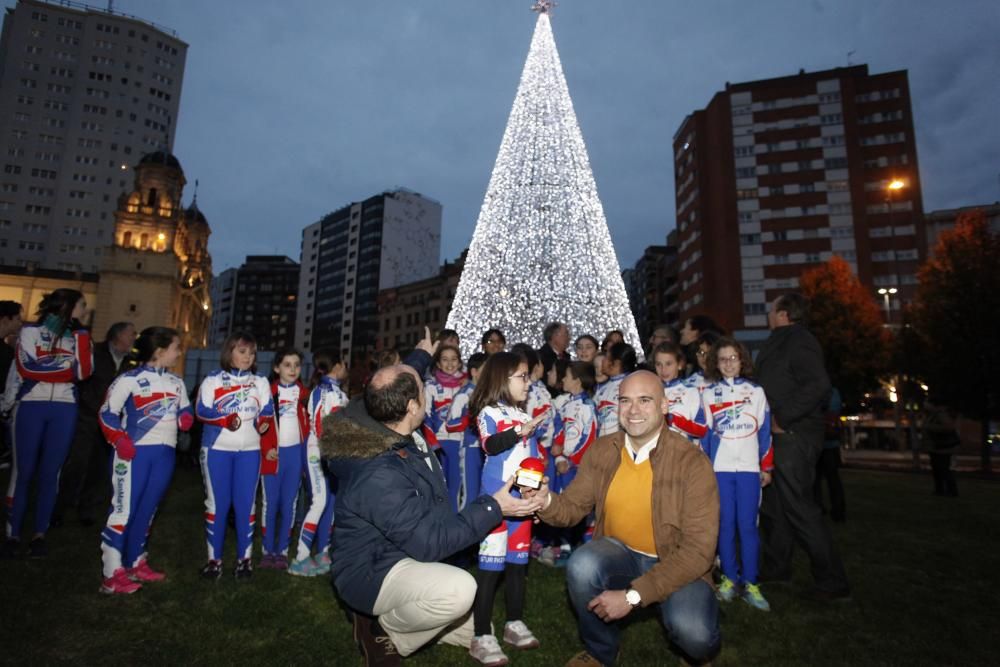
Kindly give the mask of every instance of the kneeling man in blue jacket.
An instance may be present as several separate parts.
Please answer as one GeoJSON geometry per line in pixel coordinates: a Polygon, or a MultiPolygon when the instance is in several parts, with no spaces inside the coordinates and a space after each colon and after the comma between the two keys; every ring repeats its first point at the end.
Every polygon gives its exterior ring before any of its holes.
{"type": "Polygon", "coordinates": [[[519,499],[509,495],[512,479],[497,494],[478,497],[457,514],[452,510],[441,466],[419,436],[413,437],[425,418],[424,392],[420,376],[411,366],[399,365],[378,370],[365,390],[363,412],[358,404],[337,414],[336,437],[327,459],[328,470],[339,479],[339,491],[336,499],[332,573],[335,587],[344,602],[356,611],[353,631],[369,664],[386,664],[392,653],[407,656],[430,641],[469,647],[473,636],[471,608],[476,592],[475,579],[465,570],[439,562],[485,538],[506,517],[525,517],[540,509],[541,499],[519,499]]]}

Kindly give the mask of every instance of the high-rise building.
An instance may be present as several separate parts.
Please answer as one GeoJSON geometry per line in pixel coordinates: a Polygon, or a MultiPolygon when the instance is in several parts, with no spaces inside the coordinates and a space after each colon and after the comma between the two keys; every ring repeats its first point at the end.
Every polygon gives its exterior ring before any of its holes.
{"type": "Polygon", "coordinates": [[[171,152],[176,127],[187,46],[170,30],[138,18],[74,2],[18,1],[15,7],[7,9],[0,38],[0,152],[3,168],[0,178],[0,235],[8,241],[0,249],[0,265],[97,272],[106,248],[114,243],[115,203],[120,193],[129,189],[134,177],[129,171],[142,155],[159,150],[171,152]]]}
{"type": "Polygon", "coordinates": [[[674,136],[676,211],[679,247],[680,318],[705,313],[727,328],[754,337],[750,330],[766,327],[766,304],[781,293],[797,287],[801,272],[837,254],[851,264],[861,281],[875,292],[879,287],[898,286],[897,297],[905,303],[914,293],[917,267],[926,254],[922,200],[907,71],[870,74],[864,65],[728,85],[703,108],[684,119],[674,136]]]}
{"type": "Polygon", "coordinates": [[[375,349],[378,330],[377,298],[379,291],[434,276],[439,272],[440,238],[442,207],[438,202],[406,189],[395,189],[351,204],[329,214],[303,230],[298,308],[296,322],[296,347],[308,351],[329,347],[338,350],[357,365],[364,362],[375,349]]]}
{"type": "Polygon", "coordinates": [[[297,306],[297,292],[299,284],[299,265],[290,258],[283,256],[250,255],[237,270],[232,285],[232,311],[228,328],[224,333],[220,331],[222,339],[234,331],[247,331],[256,338],[258,351],[276,351],[294,344],[297,306]]]}
{"type": "Polygon", "coordinates": [[[237,272],[238,268],[229,268],[212,278],[210,289],[210,295],[212,303],[212,309],[206,345],[210,348],[218,348],[233,329],[233,309],[237,272]]]}

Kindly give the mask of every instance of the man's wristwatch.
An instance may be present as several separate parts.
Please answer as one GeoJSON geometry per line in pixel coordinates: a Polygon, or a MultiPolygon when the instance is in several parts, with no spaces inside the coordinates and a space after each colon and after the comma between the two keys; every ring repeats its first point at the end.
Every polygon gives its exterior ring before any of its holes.
{"type": "Polygon", "coordinates": [[[631,607],[636,607],[640,606],[641,602],[641,597],[638,591],[632,588],[627,589],[625,594],[626,600],[631,607]]]}
{"type": "Polygon", "coordinates": [[[519,424],[514,427],[514,431],[518,436],[522,435],[522,425],[519,424]]]}

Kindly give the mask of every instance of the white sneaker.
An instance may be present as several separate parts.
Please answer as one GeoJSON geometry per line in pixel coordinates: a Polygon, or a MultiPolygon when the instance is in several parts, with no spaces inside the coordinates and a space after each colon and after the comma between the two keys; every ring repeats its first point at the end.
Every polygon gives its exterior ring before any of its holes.
{"type": "Polygon", "coordinates": [[[470,655],[476,660],[487,667],[501,667],[508,664],[508,659],[501,649],[495,636],[491,635],[475,636],[471,643],[469,651],[470,655]]]}
{"type": "Polygon", "coordinates": [[[524,650],[537,648],[540,644],[538,640],[528,628],[522,620],[505,623],[503,638],[504,642],[518,649],[524,650]]]}

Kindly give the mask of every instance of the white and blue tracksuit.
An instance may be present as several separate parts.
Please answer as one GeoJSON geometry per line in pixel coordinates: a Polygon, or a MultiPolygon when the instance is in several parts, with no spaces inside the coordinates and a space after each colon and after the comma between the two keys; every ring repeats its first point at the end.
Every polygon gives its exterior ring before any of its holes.
{"type": "Polygon", "coordinates": [[[103,573],[105,578],[110,578],[118,568],[134,568],[145,558],[147,542],[155,512],[170,483],[174,471],[178,421],[181,414],[192,412],[183,379],[162,369],[142,366],[122,374],[111,384],[99,414],[99,423],[106,439],[112,444],[125,435],[134,443],[136,451],[134,458],[127,461],[115,454],[112,461],[112,502],[106,525],[101,534],[103,573]]]}
{"type": "Polygon", "coordinates": [[[569,396],[559,407],[559,415],[564,428],[563,452],[555,461],[567,460],[571,465],[565,473],[557,473],[550,487],[554,492],[559,493],[567,487],[574,478],[584,455],[593,442],[597,439],[598,425],[596,408],[590,396],[585,392],[569,396]]]}
{"type": "Polygon", "coordinates": [[[446,428],[449,436],[448,440],[458,445],[456,456],[444,456],[444,469],[447,485],[453,508],[457,512],[480,495],[480,491],[483,462],[483,455],[475,424],[471,422],[469,411],[469,401],[476,385],[468,383],[455,394],[449,406],[446,428]]]}
{"type": "Polygon", "coordinates": [[[699,369],[695,371],[683,380],[686,385],[695,389],[701,394],[707,386],[712,383],[705,377],[704,372],[699,369]]]}
{"type": "Polygon", "coordinates": [[[348,398],[341,388],[339,381],[328,377],[323,377],[311,393],[308,401],[309,431],[307,445],[306,470],[309,477],[311,492],[311,501],[300,532],[295,559],[301,561],[310,556],[314,542],[317,555],[325,553],[329,545],[334,519],[335,493],[323,471],[320,459],[319,439],[322,435],[322,423],[324,418],[347,405],[348,398]]]}
{"type": "Polygon", "coordinates": [[[712,461],[717,478],[720,500],[720,524],[718,549],[722,573],[736,584],[756,583],[758,575],[759,541],[757,524],[761,492],[761,472],[773,468],[769,409],[763,388],[741,377],[730,380],[725,379],[707,386],[701,394],[708,430],[702,440],[702,446],[712,461]],[[737,559],[737,534],[739,541],[739,559],[737,559]]]}
{"type": "Polygon", "coordinates": [[[447,387],[436,377],[438,373],[432,372],[425,382],[424,388],[425,400],[425,417],[423,431],[428,444],[435,443],[445,477],[453,507],[458,508],[458,491],[462,484],[461,470],[462,464],[462,436],[449,430],[448,425],[450,409],[454,399],[469,384],[447,387]],[[426,436],[433,433],[433,439],[426,436]]]}
{"type": "Polygon", "coordinates": [[[249,371],[219,370],[209,374],[201,384],[194,414],[204,423],[200,459],[206,494],[205,509],[206,540],[209,560],[221,560],[229,510],[234,509],[238,559],[250,558],[255,524],[255,498],[260,470],[260,436],[257,430],[257,419],[273,416],[273,405],[268,380],[249,371]],[[232,414],[239,417],[238,428],[230,431],[225,425],[232,414]]]}
{"type": "Polygon", "coordinates": [[[663,382],[665,399],[668,405],[668,424],[671,429],[699,445],[707,430],[700,392],[697,388],[688,384],[683,378],[663,382]]]}
{"type": "Polygon", "coordinates": [[[8,538],[20,538],[24,516],[27,510],[29,486],[34,478],[37,485],[37,505],[35,515],[35,533],[47,532],[58,490],[60,470],[69,452],[75,429],[77,413],[77,400],[74,382],[88,378],[94,369],[89,332],[83,329],[59,335],[44,325],[25,325],[20,332],[16,348],[15,364],[11,366],[6,383],[3,411],[12,411],[13,456],[11,474],[6,498],[7,510],[6,534],[8,538]]]}
{"type": "MultiPolygon", "coordinates": [[[[504,519],[480,544],[478,568],[485,571],[503,571],[506,563],[525,565],[528,561],[530,549],[532,524],[531,519],[504,519]]],[[[483,493],[495,493],[514,475],[525,458],[539,456],[539,448],[536,434],[520,438],[514,446],[496,455],[487,454],[484,464],[481,489],[483,493]]],[[[486,407],[477,415],[477,425],[481,445],[485,448],[485,443],[491,436],[531,421],[525,412],[515,407],[500,404],[486,407]]]]}
{"type": "Polygon", "coordinates": [[[562,446],[564,438],[563,427],[560,416],[553,406],[553,400],[550,392],[542,381],[536,380],[530,385],[525,405],[525,411],[532,419],[547,412],[547,416],[536,428],[534,434],[538,444],[540,457],[546,462],[546,475],[552,480],[556,479],[555,460],[549,453],[554,443],[562,446]]]}
{"type": "Polygon", "coordinates": [[[620,385],[626,374],[620,374],[610,378],[595,391],[594,401],[597,408],[599,437],[619,431],[618,408],[618,397],[620,385]]]}
{"type": "Polygon", "coordinates": [[[307,391],[301,381],[288,385],[277,383],[272,384],[272,395],[275,408],[278,445],[278,465],[276,474],[262,476],[262,539],[263,553],[271,555],[287,555],[298,494],[301,483],[306,457],[305,451],[308,432],[307,391]]]}

